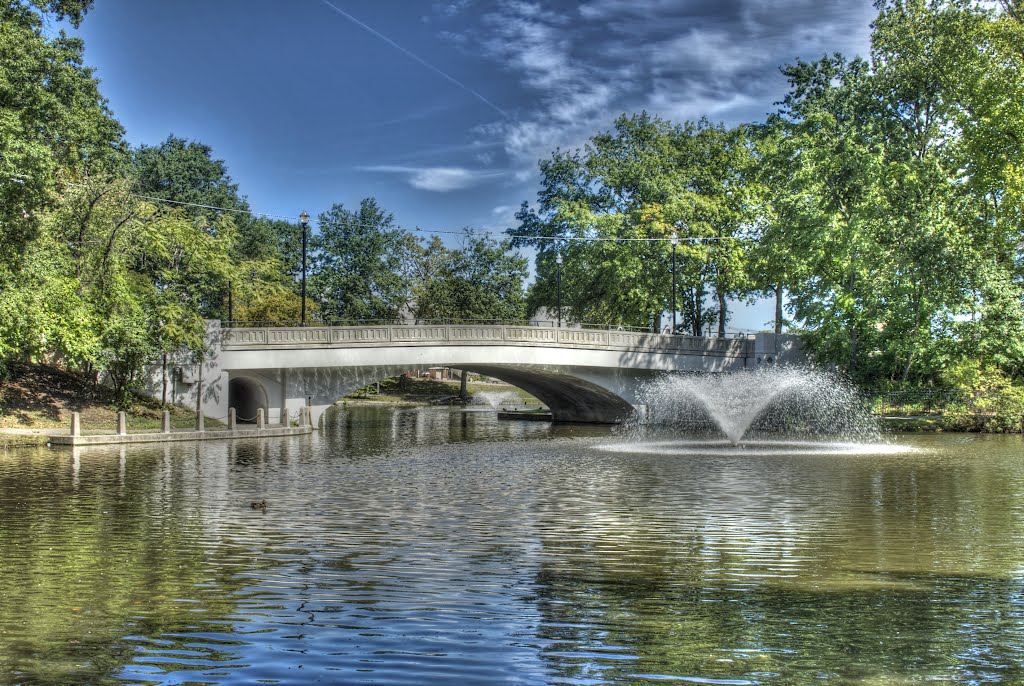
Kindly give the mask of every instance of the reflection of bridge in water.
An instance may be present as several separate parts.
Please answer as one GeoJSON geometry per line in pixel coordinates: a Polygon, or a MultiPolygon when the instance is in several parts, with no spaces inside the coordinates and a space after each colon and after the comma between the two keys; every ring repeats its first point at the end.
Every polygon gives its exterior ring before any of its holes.
{"type": "MultiPolygon", "coordinates": [[[[207,332],[211,351],[201,369],[184,366],[184,373],[175,379],[175,401],[193,403],[200,386],[206,415],[225,418],[228,407],[235,407],[239,418],[248,419],[263,407],[269,422],[297,416],[302,406],[311,405],[314,426],[326,408],[344,396],[375,381],[428,367],[452,367],[497,378],[529,391],[549,407],[556,422],[616,422],[632,412],[638,387],[645,381],[665,371],[724,372],[770,363],[803,359],[796,337],[764,334],[734,338],[697,337],[595,328],[562,328],[501,324],[468,324],[222,328],[214,321],[207,332]]],[[[158,368],[150,392],[158,395],[162,381],[158,368]]]]}

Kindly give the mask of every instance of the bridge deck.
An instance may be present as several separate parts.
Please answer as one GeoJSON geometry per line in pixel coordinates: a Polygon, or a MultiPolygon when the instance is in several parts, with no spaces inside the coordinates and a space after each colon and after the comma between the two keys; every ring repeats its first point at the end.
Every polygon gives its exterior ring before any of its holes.
{"type": "Polygon", "coordinates": [[[224,350],[245,350],[435,346],[474,346],[489,345],[569,348],[738,357],[753,355],[755,342],[752,338],[713,338],[598,329],[538,327],[517,325],[469,325],[404,325],[305,327],[260,327],[223,329],[221,343],[224,350]]]}

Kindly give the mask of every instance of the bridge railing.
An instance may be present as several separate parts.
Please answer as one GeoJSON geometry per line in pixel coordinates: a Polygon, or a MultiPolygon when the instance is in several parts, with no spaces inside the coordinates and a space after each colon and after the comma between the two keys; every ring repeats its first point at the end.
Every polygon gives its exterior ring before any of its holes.
{"type": "MultiPolygon", "coordinates": [[[[546,328],[556,328],[556,322],[546,320],[516,319],[436,318],[438,319],[336,319],[308,321],[306,327],[394,326],[455,325],[491,325],[530,326],[546,328]]],[[[298,327],[303,325],[297,320],[233,320],[221,322],[222,328],[298,327]]],[[[650,332],[650,327],[627,327],[615,325],[588,323],[575,323],[570,325],[566,323],[562,328],[613,329],[643,332],[650,332]]]]}
{"type": "MultiPolygon", "coordinates": [[[[529,326],[544,328],[558,328],[557,322],[549,320],[519,319],[486,319],[464,318],[414,319],[409,320],[397,319],[332,319],[307,322],[306,327],[399,326],[452,325],[484,325],[529,326]]],[[[227,320],[221,322],[222,328],[289,328],[302,326],[301,322],[294,320],[227,320]]],[[[650,327],[627,326],[623,325],[586,322],[562,323],[561,328],[635,332],[640,333],[658,333],[650,327]]],[[[736,331],[730,336],[737,338],[747,337],[744,333],[736,331]]],[[[683,336],[688,334],[676,334],[683,336]]]]}
{"type": "Polygon", "coordinates": [[[238,326],[222,329],[222,344],[225,349],[251,349],[375,347],[442,345],[501,345],[593,349],[684,354],[747,356],[754,353],[754,341],[747,338],[712,338],[633,331],[622,328],[563,328],[522,324],[493,324],[476,322],[459,324],[439,323],[393,325],[379,324],[352,326],[238,326]]]}

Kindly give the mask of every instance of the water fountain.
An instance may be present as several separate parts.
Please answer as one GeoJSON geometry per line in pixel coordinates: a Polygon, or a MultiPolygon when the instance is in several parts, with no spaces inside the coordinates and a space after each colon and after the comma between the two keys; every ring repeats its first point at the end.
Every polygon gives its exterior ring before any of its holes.
{"type": "Polygon", "coordinates": [[[629,442],[648,452],[708,450],[765,450],[784,449],[788,452],[856,452],[868,445],[872,451],[884,447],[878,424],[862,405],[855,388],[835,375],[815,368],[766,366],[732,373],[706,374],[667,374],[645,385],[637,396],[642,409],[627,423],[629,442]]]}
{"type": "Polygon", "coordinates": [[[473,393],[471,405],[485,405],[495,410],[502,408],[522,407],[524,402],[520,395],[513,391],[506,390],[502,391],[485,391],[473,393]]]}

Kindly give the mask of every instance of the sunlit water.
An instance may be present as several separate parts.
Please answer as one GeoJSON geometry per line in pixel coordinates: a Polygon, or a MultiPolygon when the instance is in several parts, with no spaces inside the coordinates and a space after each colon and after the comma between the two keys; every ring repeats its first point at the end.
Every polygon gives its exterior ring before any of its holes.
{"type": "Polygon", "coordinates": [[[800,444],[732,447],[683,438],[644,446],[606,429],[497,421],[492,413],[435,409],[357,409],[337,414],[323,436],[244,442],[80,450],[18,449],[0,453],[0,683],[5,684],[816,684],[1024,683],[1024,443],[1018,437],[954,436],[897,437],[887,448],[818,450],[800,444]]]}

